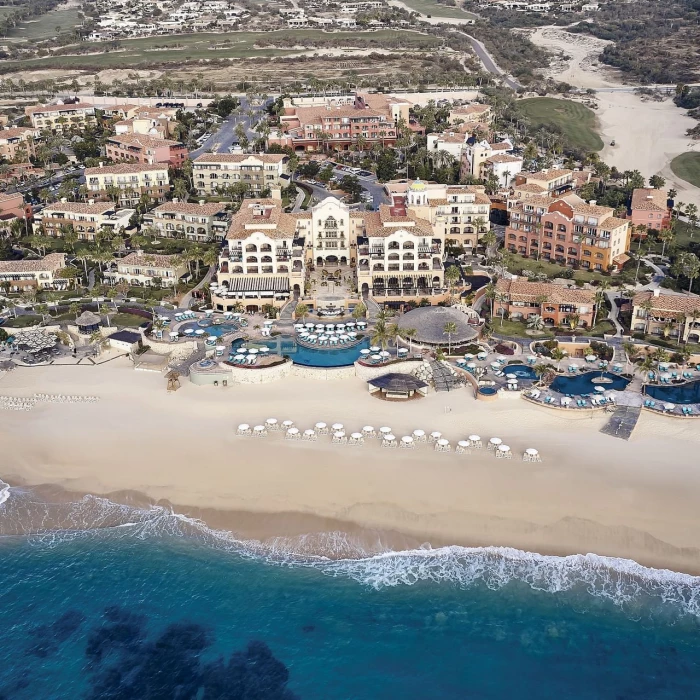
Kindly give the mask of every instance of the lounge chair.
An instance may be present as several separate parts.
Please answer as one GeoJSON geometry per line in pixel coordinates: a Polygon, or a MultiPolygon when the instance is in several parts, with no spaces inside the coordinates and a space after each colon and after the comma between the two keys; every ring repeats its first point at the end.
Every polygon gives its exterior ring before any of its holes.
{"type": "Polygon", "coordinates": [[[250,355],[246,360],[246,364],[250,365],[254,365],[256,363],[257,359],[257,355],[250,355]]]}

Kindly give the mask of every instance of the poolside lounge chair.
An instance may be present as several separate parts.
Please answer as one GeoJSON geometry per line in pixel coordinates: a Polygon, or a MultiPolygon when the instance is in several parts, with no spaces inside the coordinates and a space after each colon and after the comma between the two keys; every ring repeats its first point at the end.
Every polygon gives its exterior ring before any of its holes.
{"type": "Polygon", "coordinates": [[[249,355],[246,361],[246,364],[250,365],[254,365],[257,361],[257,355],[249,355]]]}
{"type": "Polygon", "coordinates": [[[554,398],[551,396],[547,396],[545,399],[545,403],[550,404],[554,402],[554,398]]]}

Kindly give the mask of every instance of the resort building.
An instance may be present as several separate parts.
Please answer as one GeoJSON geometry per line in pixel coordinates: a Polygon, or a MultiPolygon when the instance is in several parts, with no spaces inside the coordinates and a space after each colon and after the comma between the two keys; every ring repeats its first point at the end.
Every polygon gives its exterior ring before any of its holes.
{"type": "Polygon", "coordinates": [[[497,295],[494,301],[494,318],[506,313],[508,318],[515,320],[523,320],[540,315],[547,326],[567,326],[573,318],[578,316],[578,326],[588,327],[592,324],[595,307],[595,294],[592,290],[574,289],[557,284],[533,282],[516,278],[508,279],[500,278],[496,284],[497,295]]]}
{"type": "Polygon", "coordinates": [[[573,194],[557,199],[540,196],[532,196],[516,203],[510,210],[510,222],[505,232],[505,243],[508,250],[525,256],[557,262],[564,265],[599,271],[611,271],[621,268],[628,259],[627,253],[630,243],[630,221],[615,217],[613,208],[599,206],[593,201],[589,204],[573,194]]]}
{"type": "Polygon", "coordinates": [[[39,136],[38,130],[34,128],[24,127],[19,127],[15,128],[7,128],[0,130],[0,157],[8,161],[13,161],[18,160],[24,162],[35,155],[34,143],[39,136]]]}
{"type": "Polygon", "coordinates": [[[360,139],[370,146],[374,143],[390,145],[396,142],[398,121],[404,121],[407,127],[420,131],[419,125],[411,124],[409,114],[411,103],[396,97],[376,94],[358,93],[350,105],[348,100],[328,100],[321,104],[314,102],[314,106],[298,106],[290,99],[284,102],[284,114],[280,115],[280,130],[271,133],[268,142],[291,147],[298,151],[323,149],[347,150],[360,139]]]}
{"type": "Polygon", "coordinates": [[[55,132],[63,132],[75,129],[80,130],[96,124],[95,109],[93,105],[86,103],[76,103],[74,104],[63,104],[41,105],[25,108],[25,114],[30,118],[32,125],[35,129],[45,129],[55,132]]]}
{"type": "Polygon", "coordinates": [[[125,161],[146,164],[164,163],[178,169],[188,156],[188,151],[184,144],[173,140],[135,133],[124,133],[126,134],[112,136],[107,139],[105,145],[106,156],[114,161],[125,161]]]}
{"type": "Polygon", "coordinates": [[[532,185],[539,190],[539,194],[554,196],[559,195],[573,189],[576,185],[574,178],[574,171],[567,169],[546,169],[534,173],[522,172],[517,175],[515,179],[515,187],[523,185],[532,185]]]}
{"type": "Polygon", "coordinates": [[[490,214],[491,202],[483,186],[447,185],[416,180],[406,183],[400,181],[387,183],[385,189],[395,202],[397,197],[403,197],[409,212],[430,222],[433,228],[434,235],[444,241],[448,240],[455,245],[463,247],[468,254],[475,251],[480,238],[490,229],[490,214]]]}
{"type": "Polygon", "coordinates": [[[700,297],[693,296],[662,294],[659,289],[640,292],[632,298],[632,313],[631,328],[632,332],[664,336],[668,336],[675,340],[679,339],[685,342],[700,343],[700,297]]]}
{"type": "Polygon", "coordinates": [[[31,205],[25,203],[23,194],[20,192],[10,194],[0,193],[0,227],[11,222],[15,219],[22,219],[27,220],[32,218],[33,211],[31,205]]]}
{"type": "Polygon", "coordinates": [[[213,195],[221,193],[226,187],[240,183],[248,185],[250,193],[254,196],[259,196],[266,190],[287,187],[290,181],[288,170],[288,156],[281,154],[202,154],[193,161],[193,181],[198,194],[203,195],[213,195]]]}
{"type": "Polygon", "coordinates": [[[484,123],[489,123],[492,119],[493,115],[491,105],[476,103],[460,107],[456,107],[449,112],[449,123],[453,124],[461,122],[469,122],[474,121],[484,123]]]}
{"type": "Polygon", "coordinates": [[[171,123],[168,119],[140,118],[132,118],[118,121],[114,123],[113,127],[116,135],[120,136],[128,134],[136,134],[147,135],[159,139],[166,139],[169,135],[169,130],[171,123]]]}
{"type": "Polygon", "coordinates": [[[430,222],[417,216],[407,208],[405,198],[395,197],[393,205],[380,205],[378,212],[359,212],[357,216],[361,217],[364,234],[357,237],[357,253],[358,257],[357,274],[358,290],[363,294],[370,294],[377,302],[388,302],[399,299],[405,301],[438,296],[435,303],[445,297],[443,254],[444,237],[436,235],[430,222]]]}
{"type": "Polygon", "coordinates": [[[150,286],[173,287],[181,280],[186,281],[190,276],[186,265],[180,261],[178,256],[170,255],[146,254],[142,251],[136,251],[117,261],[115,269],[105,272],[104,277],[107,282],[114,285],[123,282],[133,286],[150,286]]]}
{"type": "MultiPolygon", "coordinates": [[[[508,140],[491,143],[485,140],[479,141],[469,138],[465,145],[462,154],[460,168],[460,178],[466,178],[471,177],[485,179],[487,167],[485,163],[489,162],[491,169],[497,161],[492,161],[493,157],[506,155],[513,150],[513,144],[508,140]]],[[[512,177],[519,173],[522,167],[522,157],[515,160],[508,161],[505,168],[497,168],[500,177],[499,182],[504,182],[503,174],[507,169],[509,177],[505,178],[507,185],[512,177]]]]}
{"type": "Polygon", "coordinates": [[[230,218],[223,203],[206,203],[202,201],[196,204],[174,200],[158,206],[143,216],[144,227],[151,227],[157,230],[157,236],[173,238],[183,238],[203,242],[214,240],[223,240],[228,230],[230,218]]]}
{"type": "Polygon", "coordinates": [[[70,279],[60,277],[60,271],[65,268],[65,253],[51,253],[43,258],[34,260],[6,261],[0,261],[0,288],[8,292],[22,292],[30,288],[52,290],[63,290],[68,288],[70,284],[70,279]]]}
{"type": "Polygon", "coordinates": [[[467,147],[467,142],[470,137],[468,133],[447,130],[441,133],[431,133],[427,135],[426,146],[429,154],[433,154],[438,151],[443,151],[448,153],[454,157],[457,161],[461,160],[464,151],[467,147]]]}
{"type": "Polygon", "coordinates": [[[241,303],[249,310],[259,310],[262,304],[283,305],[293,292],[299,294],[303,293],[306,274],[306,240],[297,233],[298,223],[297,215],[283,212],[281,199],[245,199],[231,223],[227,236],[227,247],[221,253],[216,280],[211,289],[212,303],[215,309],[222,311],[232,310],[241,303]]]}
{"type": "Polygon", "coordinates": [[[651,188],[639,188],[633,190],[630,206],[629,216],[632,226],[644,226],[648,229],[658,230],[669,227],[671,222],[671,211],[666,193],[662,190],[651,188]]]}
{"type": "Polygon", "coordinates": [[[119,192],[119,203],[124,206],[138,204],[142,195],[146,194],[154,201],[163,202],[170,190],[168,164],[159,164],[151,165],[136,163],[123,163],[109,166],[102,164],[98,167],[85,169],[84,173],[88,190],[100,196],[111,196],[113,192],[119,192]]]}
{"type": "Polygon", "coordinates": [[[492,175],[498,182],[500,187],[507,188],[510,184],[515,175],[521,172],[523,165],[523,157],[512,155],[505,153],[500,153],[489,157],[484,160],[481,166],[482,178],[487,179],[492,175]]]}
{"type": "Polygon", "coordinates": [[[64,199],[57,203],[47,205],[42,212],[34,217],[34,226],[41,225],[46,236],[55,237],[63,237],[70,229],[77,233],[78,239],[91,241],[95,239],[96,234],[102,230],[110,233],[121,233],[128,228],[131,218],[135,213],[134,209],[119,209],[111,202],[96,202],[90,199],[87,203],[75,202],[69,202],[64,199]]]}

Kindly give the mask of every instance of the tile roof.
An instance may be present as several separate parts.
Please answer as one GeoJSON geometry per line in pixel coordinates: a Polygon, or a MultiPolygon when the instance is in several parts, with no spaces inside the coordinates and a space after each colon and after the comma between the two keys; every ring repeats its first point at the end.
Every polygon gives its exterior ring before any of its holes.
{"type": "Polygon", "coordinates": [[[546,296],[548,301],[555,304],[568,303],[593,305],[595,297],[594,291],[567,287],[551,283],[532,282],[524,280],[502,279],[498,280],[496,287],[498,291],[507,295],[510,301],[532,301],[541,296],[546,296]]]}
{"type": "Polygon", "coordinates": [[[573,171],[569,169],[551,169],[547,171],[541,171],[533,173],[526,173],[525,176],[528,180],[539,180],[547,182],[567,175],[573,175],[573,171]]]}
{"type": "Polygon", "coordinates": [[[125,134],[110,136],[107,140],[108,143],[116,143],[120,145],[139,146],[146,148],[154,148],[177,145],[183,145],[179,142],[174,140],[166,139],[140,134],[127,133],[125,134]]]}
{"type": "Polygon", "coordinates": [[[322,123],[323,118],[332,117],[353,117],[357,118],[372,117],[380,117],[385,121],[389,121],[389,116],[387,111],[380,111],[373,109],[357,109],[353,107],[332,107],[328,109],[325,107],[297,107],[295,113],[301,124],[322,123]]]}
{"type": "Polygon", "coordinates": [[[87,103],[74,103],[76,104],[56,105],[39,105],[32,107],[27,107],[25,110],[25,114],[30,115],[36,113],[53,112],[72,111],[85,109],[89,108],[94,109],[94,105],[87,103]]]}
{"type": "Polygon", "coordinates": [[[520,157],[513,156],[506,154],[498,154],[490,157],[486,159],[486,162],[495,163],[511,163],[518,162],[522,163],[523,159],[520,157]]]}
{"type": "Polygon", "coordinates": [[[51,253],[40,259],[34,260],[6,261],[0,261],[0,273],[25,272],[54,272],[65,267],[65,255],[61,253],[51,253]]]}
{"type": "Polygon", "coordinates": [[[196,164],[201,163],[240,163],[247,160],[256,160],[269,163],[278,163],[289,156],[285,154],[229,154],[225,153],[211,154],[206,153],[199,156],[192,162],[196,164]]]}
{"type": "Polygon", "coordinates": [[[84,172],[86,176],[100,174],[127,174],[141,172],[165,172],[167,178],[168,168],[168,163],[163,163],[149,164],[130,162],[128,163],[121,163],[99,167],[86,168],[84,172]]]}
{"type": "Polygon", "coordinates": [[[497,151],[506,150],[511,150],[513,147],[510,142],[497,142],[495,143],[489,143],[491,150],[497,151]]]}
{"type": "Polygon", "coordinates": [[[151,213],[166,213],[168,212],[198,215],[212,216],[220,212],[225,211],[225,203],[205,203],[201,204],[197,203],[179,202],[167,202],[156,207],[151,213]]]}
{"type": "Polygon", "coordinates": [[[535,183],[525,183],[521,185],[514,185],[513,189],[516,191],[520,191],[528,193],[540,194],[547,191],[546,186],[535,183]]]}
{"type": "Polygon", "coordinates": [[[490,110],[490,105],[475,103],[463,107],[459,107],[452,110],[451,113],[453,115],[465,115],[484,114],[490,110]]]}
{"type": "MultiPolygon", "coordinates": [[[[651,188],[642,188],[633,190],[631,201],[631,209],[634,210],[668,212],[667,197],[666,193],[660,190],[651,188]]],[[[2,132],[0,132],[0,137],[2,136],[2,132]]]]}
{"type": "Polygon", "coordinates": [[[467,137],[465,133],[456,133],[448,131],[447,132],[443,132],[438,135],[439,140],[448,143],[453,143],[464,144],[467,137]]]}
{"type": "Polygon", "coordinates": [[[116,262],[120,265],[140,265],[174,269],[180,266],[176,261],[178,256],[173,255],[148,254],[133,252],[116,262]]]}
{"type": "Polygon", "coordinates": [[[0,141],[17,138],[31,136],[35,134],[36,130],[32,128],[26,127],[15,127],[17,128],[4,129],[0,130],[0,141]]]}
{"type": "Polygon", "coordinates": [[[610,216],[600,223],[598,227],[603,230],[610,231],[617,228],[621,226],[630,226],[630,221],[625,219],[621,219],[614,216],[610,216]]]}
{"type": "Polygon", "coordinates": [[[81,213],[84,214],[101,214],[115,208],[114,204],[110,202],[96,202],[92,204],[79,202],[56,202],[45,207],[42,213],[46,215],[50,212],[81,213]]]}
{"type": "Polygon", "coordinates": [[[633,306],[639,306],[647,301],[651,301],[652,305],[652,310],[669,312],[690,314],[694,311],[700,312],[700,297],[696,296],[661,294],[657,297],[654,296],[652,291],[645,291],[637,294],[633,297],[632,302],[633,306]]]}
{"type": "Polygon", "coordinates": [[[271,238],[278,239],[291,238],[295,237],[297,221],[295,215],[284,213],[281,208],[281,201],[272,199],[259,199],[255,200],[244,200],[239,212],[234,216],[226,236],[227,240],[244,240],[257,231],[271,238]],[[265,211],[261,216],[256,213],[261,210],[265,211]],[[260,229],[255,228],[256,223],[260,225],[260,229]]]}

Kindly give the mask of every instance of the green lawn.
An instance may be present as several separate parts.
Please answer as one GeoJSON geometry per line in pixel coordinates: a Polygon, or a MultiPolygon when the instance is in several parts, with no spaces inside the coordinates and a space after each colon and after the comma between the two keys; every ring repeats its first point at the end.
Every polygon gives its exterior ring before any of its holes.
{"type": "Polygon", "coordinates": [[[9,317],[3,327],[9,330],[11,328],[24,328],[38,324],[42,321],[42,317],[38,315],[24,314],[25,315],[20,315],[15,318],[9,317]]]}
{"type": "Polygon", "coordinates": [[[124,313],[117,313],[115,314],[110,314],[109,320],[112,326],[125,327],[131,327],[129,328],[137,327],[144,323],[148,322],[148,319],[134,314],[124,313]]]}
{"type": "Polygon", "coordinates": [[[19,40],[38,41],[49,39],[71,31],[74,27],[82,24],[78,16],[79,8],[75,8],[53,10],[36,18],[19,24],[8,32],[7,39],[15,41],[19,40]],[[60,32],[55,31],[60,26],[60,32]]]}
{"type": "MultiPolygon", "coordinates": [[[[403,0],[404,4],[416,11],[432,17],[439,18],[475,19],[477,17],[474,14],[467,12],[458,7],[450,7],[439,3],[434,0],[403,0]]],[[[459,5],[460,0],[456,1],[459,5]]]]}
{"type": "Polygon", "coordinates": [[[526,331],[528,330],[526,323],[505,319],[501,321],[500,317],[496,316],[491,323],[493,330],[496,335],[508,336],[526,339],[530,341],[535,341],[541,339],[553,338],[554,334],[550,330],[545,328],[539,335],[528,335],[526,331]]]}
{"type": "MultiPolygon", "coordinates": [[[[536,273],[546,274],[549,277],[561,276],[567,269],[564,266],[544,260],[538,260],[530,258],[525,258],[516,254],[512,254],[515,261],[508,269],[511,272],[518,275],[522,274],[522,270],[529,270],[536,273]]],[[[592,272],[581,270],[575,270],[573,279],[588,282],[595,280],[604,280],[611,281],[611,277],[597,272],[592,272]]]]}
{"type": "Polygon", "coordinates": [[[700,187],[700,152],[688,152],[675,157],[671,162],[670,167],[674,174],[685,181],[697,187],[700,187]]]}
{"type": "Polygon", "coordinates": [[[516,103],[519,113],[537,127],[554,128],[561,132],[571,146],[588,152],[601,150],[604,145],[602,140],[596,130],[596,115],[591,109],[579,103],[567,100],[545,97],[538,97],[520,100],[516,103]]]}
{"type": "Polygon", "coordinates": [[[59,56],[15,62],[5,62],[3,66],[6,72],[19,69],[48,67],[67,68],[99,68],[123,66],[154,65],[171,62],[182,63],[186,61],[278,56],[293,52],[291,47],[301,43],[318,41],[342,47],[378,47],[401,48],[417,50],[437,47],[440,43],[439,37],[425,35],[415,31],[395,30],[383,30],[375,32],[352,32],[332,33],[315,30],[283,30],[271,32],[241,32],[218,34],[201,33],[172,36],[161,36],[119,41],[119,49],[110,48],[107,43],[93,42],[84,42],[80,44],[81,49],[92,50],[99,54],[59,56]],[[255,47],[260,40],[280,46],[289,45],[290,49],[280,48],[255,47]]]}

